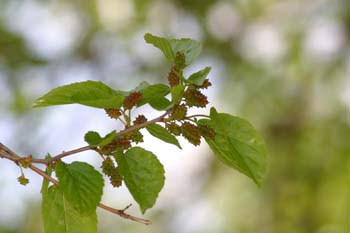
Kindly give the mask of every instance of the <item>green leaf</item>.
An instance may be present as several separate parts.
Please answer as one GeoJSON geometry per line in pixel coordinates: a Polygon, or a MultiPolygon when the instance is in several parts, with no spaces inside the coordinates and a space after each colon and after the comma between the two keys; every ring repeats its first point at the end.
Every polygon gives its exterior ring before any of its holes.
{"type": "Polygon", "coordinates": [[[215,140],[205,137],[205,139],[214,153],[222,162],[231,167],[236,169],[254,180],[254,182],[260,187],[266,170],[266,151],[265,144],[263,140],[250,123],[243,119],[224,113],[217,113],[213,107],[210,115],[211,119],[202,119],[197,123],[207,125],[213,128],[215,132],[215,140]]]}
{"type": "Polygon", "coordinates": [[[176,145],[177,146],[181,149],[182,149],[176,137],[174,136],[170,133],[163,127],[155,123],[153,124],[151,124],[146,127],[147,131],[153,136],[165,142],[176,145]]]}
{"type": "Polygon", "coordinates": [[[86,133],[84,138],[87,143],[91,146],[95,146],[93,147],[99,146],[101,147],[106,145],[112,142],[116,137],[116,132],[115,130],[113,131],[102,138],[98,133],[94,131],[90,131],[86,133]]]}
{"type": "Polygon", "coordinates": [[[140,91],[142,95],[142,99],[140,103],[139,102],[139,106],[141,106],[148,103],[149,104],[155,109],[158,110],[163,110],[167,108],[171,104],[170,102],[165,96],[170,93],[170,89],[167,85],[161,84],[154,84],[156,85],[151,85],[140,91]]]}
{"type": "Polygon", "coordinates": [[[211,69],[211,67],[207,67],[195,73],[191,74],[187,81],[189,83],[193,84],[197,86],[201,86],[205,80],[211,69]]]}
{"type": "Polygon", "coordinates": [[[43,96],[36,100],[33,107],[43,107],[55,105],[74,104],[80,104],[92,107],[109,109],[110,108],[120,108],[124,101],[125,93],[121,91],[117,91],[112,89],[104,83],[95,81],[85,81],[62,86],[53,89],[43,96]]]}
{"type": "Polygon", "coordinates": [[[183,86],[185,85],[175,85],[177,86],[173,86],[171,89],[172,101],[170,101],[174,104],[179,103],[181,100],[183,96],[185,87],[183,86]]]}
{"type": "Polygon", "coordinates": [[[176,53],[179,52],[184,54],[185,55],[186,65],[188,65],[192,63],[199,55],[201,51],[201,44],[197,41],[190,39],[186,38],[178,39],[169,39],[152,35],[148,33],[144,36],[145,41],[150,44],[160,49],[168,60],[175,62],[176,53]]]}
{"type": "Polygon", "coordinates": [[[149,86],[151,85],[147,82],[146,81],[142,81],[137,87],[128,92],[128,93],[137,92],[138,92],[148,87],[149,86]]]}
{"type": "Polygon", "coordinates": [[[93,211],[87,214],[86,213],[82,213],[73,207],[72,203],[67,199],[65,194],[61,191],[59,187],[52,186],[43,194],[42,207],[42,214],[44,226],[44,232],[47,233],[97,233],[97,218],[96,211],[93,211]]]}
{"type": "Polygon", "coordinates": [[[84,139],[90,146],[98,146],[98,145],[102,140],[102,139],[98,132],[92,131],[90,131],[85,134],[84,139]]]}
{"type": "Polygon", "coordinates": [[[74,162],[70,164],[66,164],[62,162],[57,165],[56,170],[56,174],[60,182],[60,188],[63,192],[68,201],[81,213],[85,212],[88,213],[94,212],[101,199],[102,194],[103,190],[104,182],[101,174],[97,171],[90,165],[84,162],[74,162]]]}
{"type": "Polygon", "coordinates": [[[119,171],[124,180],[126,185],[133,197],[139,205],[142,213],[143,213],[154,205],[159,193],[163,187],[165,178],[163,165],[159,161],[155,155],[151,152],[139,147],[133,147],[124,154],[116,157],[118,165],[119,171]]]}

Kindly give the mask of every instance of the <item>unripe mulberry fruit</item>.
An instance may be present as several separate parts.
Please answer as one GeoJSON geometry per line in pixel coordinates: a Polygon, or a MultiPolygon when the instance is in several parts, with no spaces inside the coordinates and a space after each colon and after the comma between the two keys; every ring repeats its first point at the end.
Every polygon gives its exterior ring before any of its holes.
{"type": "Polygon", "coordinates": [[[127,96],[126,96],[124,100],[123,107],[126,109],[130,109],[135,106],[140,102],[142,98],[142,94],[139,92],[133,92],[131,93],[127,96]]]}
{"type": "Polygon", "coordinates": [[[122,185],[122,181],[123,179],[119,173],[119,171],[118,167],[116,168],[115,168],[110,176],[109,175],[111,185],[114,187],[118,187],[122,185]]]}
{"type": "Polygon", "coordinates": [[[147,121],[147,118],[143,115],[138,115],[134,121],[132,121],[134,122],[132,123],[136,125],[141,124],[147,121]]]}
{"type": "Polygon", "coordinates": [[[117,139],[112,142],[112,143],[118,147],[122,148],[123,149],[127,149],[131,147],[131,143],[129,139],[119,138],[121,139],[117,139]]]}
{"type": "Polygon", "coordinates": [[[22,175],[17,178],[17,179],[20,184],[25,186],[26,185],[29,183],[29,179],[27,179],[24,175],[23,173],[22,175]]]}
{"type": "Polygon", "coordinates": [[[142,142],[143,142],[143,136],[141,132],[139,131],[135,131],[131,134],[130,139],[130,140],[136,143],[136,144],[142,142]]]}
{"type": "Polygon", "coordinates": [[[184,122],[181,127],[182,133],[183,136],[191,143],[196,146],[199,145],[200,145],[201,134],[197,126],[188,122],[184,122]]]}
{"type": "Polygon", "coordinates": [[[176,66],[173,66],[171,70],[168,75],[168,81],[171,87],[176,86],[180,84],[180,79],[177,74],[179,71],[176,66]]]}
{"type": "Polygon", "coordinates": [[[207,125],[199,125],[198,128],[200,132],[203,137],[207,137],[213,140],[215,137],[215,132],[213,128],[207,125]]]}
{"type": "Polygon", "coordinates": [[[193,88],[189,88],[185,91],[184,96],[185,100],[188,106],[193,107],[191,106],[201,107],[205,107],[208,103],[207,97],[200,92],[199,90],[193,88]]]}
{"type": "Polygon", "coordinates": [[[180,104],[182,105],[175,105],[172,110],[171,114],[171,118],[175,120],[183,120],[186,116],[187,112],[187,108],[185,104],[180,104]]]}
{"type": "Polygon", "coordinates": [[[118,119],[121,115],[121,113],[119,109],[105,109],[106,114],[111,118],[114,119],[118,119]]]}
{"type": "Polygon", "coordinates": [[[112,159],[109,157],[107,157],[102,163],[101,167],[104,174],[108,175],[106,176],[111,176],[111,175],[115,169],[114,163],[112,159]]]}
{"type": "Polygon", "coordinates": [[[179,136],[181,133],[181,127],[174,122],[171,123],[167,124],[166,123],[166,127],[169,132],[176,136],[179,136]]]}

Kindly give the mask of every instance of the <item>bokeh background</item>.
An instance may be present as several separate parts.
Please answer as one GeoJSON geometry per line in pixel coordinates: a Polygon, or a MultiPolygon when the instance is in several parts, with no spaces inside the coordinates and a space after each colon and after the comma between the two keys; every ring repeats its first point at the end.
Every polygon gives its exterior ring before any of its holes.
{"type": "MultiPolygon", "coordinates": [[[[153,225],[146,226],[119,218],[103,211],[98,211],[100,232],[205,233],[349,233],[350,211],[349,196],[350,114],[349,47],[350,17],[348,0],[251,0],[222,1],[202,0],[155,1],[147,0],[76,0],[72,1],[14,0],[0,0],[0,141],[22,155],[32,154],[41,158],[48,152],[55,154],[85,145],[82,137],[89,129],[105,133],[120,126],[105,117],[103,111],[72,105],[32,110],[31,105],[35,99],[56,86],[84,80],[101,80],[117,89],[128,90],[144,80],[151,83],[164,82],[170,65],[158,50],[143,42],[143,36],[146,32],[169,37],[190,37],[203,42],[202,56],[186,71],[187,75],[206,66],[213,66],[209,77],[214,85],[207,92],[211,105],[216,106],[218,110],[246,118],[255,126],[265,139],[268,151],[268,171],[263,187],[259,189],[247,177],[219,163],[204,143],[198,148],[181,141],[184,151],[170,145],[164,145],[155,139],[146,136],[145,148],[155,152],[165,166],[167,180],[155,206],[142,217],[153,220],[153,225]]],[[[42,232],[40,212],[40,192],[41,178],[29,171],[24,171],[31,183],[24,187],[15,182],[21,171],[13,164],[3,159],[0,162],[0,233],[21,233],[42,232]]],[[[133,202],[130,213],[141,217],[140,211],[125,187],[115,190],[106,185],[103,202],[119,209],[133,202]]],[[[98,168],[100,161],[95,153],[82,153],[64,161],[76,159],[90,162],[98,168]]],[[[155,112],[148,108],[143,108],[148,117],[156,116],[155,112]]]]}

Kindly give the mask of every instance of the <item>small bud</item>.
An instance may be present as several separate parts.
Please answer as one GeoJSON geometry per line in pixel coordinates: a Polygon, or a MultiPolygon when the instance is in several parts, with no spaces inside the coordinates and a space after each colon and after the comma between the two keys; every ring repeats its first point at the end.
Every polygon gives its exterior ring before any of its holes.
{"type": "Polygon", "coordinates": [[[142,98],[142,94],[139,92],[133,92],[131,93],[127,96],[126,96],[124,100],[123,107],[126,109],[130,109],[135,106],[140,102],[142,98]]]}
{"type": "Polygon", "coordinates": [[[28,166],[31,165],[32,161],[32,155],[29,155],[29,156],[22,158],[18,161],[21,166],[21,167],[26,168],[30,167],[28,166]]]}
{"type": "Polygon", "coordinates": [[[141,132],[139,131],[133,131],[131,135],[130,136],[130,140],[136,143],[137,144],[141,142],[143,142],[143,136],[141,132]]]}
{"type": "Polygon", "coordinates": [[[197,126],[188,122],[184,122],[181,127],[182,133],[183,136],[191,143],[196,146],[199,145],[200,145],[201,134],[197,126]]]}
{"type": "Polygon", "coordinates": [[[24,175],[23,173],[22,175],[17,178],[17,179],[20,184],[25,186],[26,185],[29,183],[29,179],[27,179],[24,175]]]}
{"type": "Polygon", "coordinates": [[[204,95],[198,90],[194,88],[189,88],[185,91],[184,96],[185,100],[188,106],[192,107],[193,106],[200,107],[204,107],[209,103],[206,96],[204,95]]]}
{"type": "Polygon", "coordinates": [[[134,121],[132,121],[134,122],[132,123],[136,125],[141,124],[147,121],[147,118],[143,115],[138,115],[134,121]]]}
{"type": "Polygon", "coordinates": [[[118,119],[121,115],[121,113],[119,109],[105,109],[106,114],[111,118],[114,119],[118,119]]]}
{"type": "Polygon", "coordinates": [[[171,118],[175,120],[183,120],[186,116],[187,112],[187,108],[185,104],[180,104],[182,105],[175,105],[172,110],[171,114],[171,118]]]}

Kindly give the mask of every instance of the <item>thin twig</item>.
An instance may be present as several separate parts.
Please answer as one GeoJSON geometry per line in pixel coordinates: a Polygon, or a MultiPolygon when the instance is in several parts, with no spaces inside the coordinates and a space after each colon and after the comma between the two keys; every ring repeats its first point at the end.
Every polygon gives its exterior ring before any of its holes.
{"type": "Polygon", "coordinates": [[[197,114],[195,115],[187,116],[186,119],[192,118],[195,117],[201,117],[210,118],[210,116],[201,114],[197,114]]]}
{"type": "MultiPolygon", "coordinates": [[[[120,216],[120,217],[134,221],[148,225],[151,224],[151,221],[144,219],[139,218],[125,213],[125,210],[129,208],[131,204],[121,210],[112,208],[101,203],[98,206],[98,207],[120,216]]],[[[19,156],[4,145],[0,142],[0,158],[5,158],[10,160],[14,162],[18,165],[17,161],[23,158],[19,156]]],[[[29,167],[30,169],[41,176],[54,184],[54,185],[59,186],[59,182],[55,179],[45,173],[44,171],[32,164],[30,164],[29,167]]]]}
{"type": "MultiPolygon", "coordinates": [[[[140,124],[134,125],[117,133],[116,135],[117,137],[120,136],[127,134],[131,132],[145,127],[151,124],[158,122],[162,122],[164,118],[168,113],[168,111],[160,116],[154,119],[140,124]]],[[[85,146],[80,148],[69,151],[63,152],[55,156],[48,160],[46,161],[49,161],[45,164],[50,164],[64,157],[74,154],[82,152],[89,150],[94,150],[95,148],[96,147],[89,146],[85,146]]],[[[40,164],[44,162],[41,160],[39,160],[40,164]]],[[[33,159],[33,162],[37,161],[33,159]]]]}
{"type": "Polygon", "coordinates": [[[125,213],[123,208],[123,210],[121,210],[112,208],[101,203],[98,206],[101,208],[118,215],[123,218],[127,219],[147,225],[151,224],[151,221],[149,220],[142,219],[125,213]]]}
{"type": "Polygon", "coordinates": [[[96,147],[89,146],[86,146],[76,149],[64,152],[61,153],[49,159],[48,162],[50,164],[64,157],[74,154],[94,149],[96,147]]]}

